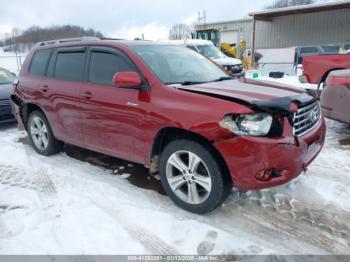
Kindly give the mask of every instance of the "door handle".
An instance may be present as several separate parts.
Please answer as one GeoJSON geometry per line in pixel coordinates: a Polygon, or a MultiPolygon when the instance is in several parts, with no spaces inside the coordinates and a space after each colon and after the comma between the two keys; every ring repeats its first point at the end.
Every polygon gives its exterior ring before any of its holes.
{"type": "Polygon", "coordinates": [[[129,106],[139,106],[139,104],[130,102],[125,103],[129,106]]]}
{"type": "Polygon", "coordinates": [[[82,96],[83,97],[86,99],[91,99],[93,96],[91,92],[89,91],[87,91],[83,93],[82,96]]]}
{"type": "Polygon", "coordinates": [[[46,85],[45,85],[40,88],[43,92],[47,92],[49,89],[50,88],[46,85]]]}

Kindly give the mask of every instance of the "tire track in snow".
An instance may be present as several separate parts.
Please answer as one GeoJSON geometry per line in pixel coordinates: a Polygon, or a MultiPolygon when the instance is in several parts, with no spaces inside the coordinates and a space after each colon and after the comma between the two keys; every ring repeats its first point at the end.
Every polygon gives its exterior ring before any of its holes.
{"type": "Polygon", "coordinates": [[[93,199],[90,200],[105,213],[111,217],[119,222],[128,233],[138,241],[149,251],[155,255],[179,255],[180,253],[175,247],[171,246],[154,234],[143,228],[134,223],[129,222],[132,221],[123,213],[125,212],[120,211],[114,206],[101,202],[98,203],[93,199]]]}
{"type": "Polygon", "coordinates": [[[309,225],[308,224],[290,220],[274,214],[267,214],[267,212],[262,213],[261,210],[257,211],[252,209],[245,209],[241,211],[243,215],[250,220],[262,226],[266,226],[265,222],[269,224],[270,230],[274,230],[279,234],[283,233],[285,234],[303,241],[327,251],[330,253],[338,253],[343,254],[349,252],[349,246],[340,239],[336,239],[330,234],[320,231],[319,229],[309,225]]]}
{"type": "MultiPolygon", "coordinates": [[[[49,201],[49,205],[55,205],[56,200],[52,203],[47,197],[47,194],[51,195],[55,195],[56,189],[52,181],[43,169],[42,169],[35,173],[30,174],[19,168],[9,165],[0,164],[0,184],[8,186],[32,190],[45,194],[45,197],[40,197],[45,202],[49,201]]],[[[153,254],[166,255],[176,255],[180,253],[173,247],[167,244],[157,236],[146,230],[131,223],[125,218],[114,208],[110,206],[108,207],[101,207],[101,203],[96,203],[103,211],[119,221],[128,232],[136,239],[148,250],[153,254]],[[110,209],[110,211],[105,211],[110,209]]]]}
{"type": "Polygon", "coordinates": [[[296,205],[297,201],[289,198],[282,194],[273,194],[269,191],[262,191],[248,196],[246,200],[239,203],[232,201],[228,206],[232,215],[238,213],[253,223],[258,231],[266,231],[275,232],[277,236],[282,235],[295,238],[331,253],[350,253],[349,236],[348,216],[340,217],[339,213],[335,213],[333,216],[327,217],[327,210],[331,209],[319,210],[309,206],[303,207],[296,205]],[[282,199],[284,199],[284,205],[279,205],[279,200],[283,203],[282,199]],[[338,219],[335,223],[333,220],[338,219]]]}
{"type": "Polygon", "coordinates": [[[350,226],[348,222],[350,219],[350,213],[339,209],[331,205],[322,205],[318,202],[310,203],[304,199],[296,199],[280,192],[274,192],[271,190],[265,190],[261,191],[254,191],[248,192],[246,201],[251,204],[261,207],[269,211],[278,213],[289,218],[294,221],[304,222],[314,227],[316,227],[320,230],[334,235],[338,237],[347,240],[350,244],[350,226]]]}
{"type": "Polygon", "coordinates": [[[56,190],[54,184],[46,173],[45,170],[41,169],[34,173],[30,174],[19,168],[11,165],[0,164],[0,184],[13,187],[17,187],[25,189],[28,189],[50,194],[56,193],[56,190]]]}

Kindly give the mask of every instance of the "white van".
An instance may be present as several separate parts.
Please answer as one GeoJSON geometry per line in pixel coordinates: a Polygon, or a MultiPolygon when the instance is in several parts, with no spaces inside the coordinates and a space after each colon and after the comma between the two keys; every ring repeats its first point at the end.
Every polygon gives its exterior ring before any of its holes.
{"type": "Polygon", "coordinates": [[[208,40],[192,39],[188,39],[184,40],[170,40],[169,42],[181,45],[184,45],[193,50],[200,53],[209,58],[213,61],[222,66],[233,76],[239,77],[243,77],[245,74],[242,63],[241,59],[232,58],[227,56],[218,49],[212,42],[208,40]]]}

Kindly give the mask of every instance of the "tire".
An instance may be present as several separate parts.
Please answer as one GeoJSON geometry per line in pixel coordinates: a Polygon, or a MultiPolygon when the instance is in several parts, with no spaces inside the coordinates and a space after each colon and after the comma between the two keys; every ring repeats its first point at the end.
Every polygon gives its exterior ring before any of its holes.
{"type": "Polygon", "coordinates": [[[39,154],[47,156],[55,154],[61,151],[63,144],[62,142],[57,140],[54,136],[51,128],[49,123],[47,119],[43,113],[39,111],[33,111],[29,116],[27,123],[27,131],[32,145],[36,152],[40,153],[39,154]]]}
{"type": "Polygon", "coordinates": [[[224,166],[212,150],[201,143],[193,140],[180,139],[169,143],[164,149],[161,154],[160,163],[160,176],[162,185],[168,196],[180,207],[186,210],[194,213],[203,214],[211,211],[223,203],[231,191],[232,187],[232,183],[224,166]],[[190,162],[198,164],[191,167],[190,162]],[[181,171],[179,169],[187,169],[181,171]],[[189,161],[191,159],[196,161],[189,161]]]}

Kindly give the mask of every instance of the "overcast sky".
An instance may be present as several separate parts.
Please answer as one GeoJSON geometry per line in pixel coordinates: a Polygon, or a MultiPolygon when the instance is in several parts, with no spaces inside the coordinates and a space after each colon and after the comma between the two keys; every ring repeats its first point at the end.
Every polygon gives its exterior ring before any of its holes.
{"type": "Polygon", "coordinates": [[[18,27],[23,30],[33,25],[45,26],[69,24],[77,25],[87,28],[92,28],[100,31],[107,36],[132,39],[136,37],[141,37],[142,32],[148,40],[167,39],[169,30],[172,24],[182,22],[191,23],[197,20],[198,15],[198,11],[206,10],[207,16],[207,22],[247,17],[249,12],[259,10],[273,0],[246,1],[242,0],[145,0],[61,0],[54,1],[44,0],[0,0],[1,4],[0,13],[0,39],[6,33],[11,31],[13,27],[18,27]]]}

